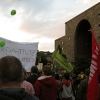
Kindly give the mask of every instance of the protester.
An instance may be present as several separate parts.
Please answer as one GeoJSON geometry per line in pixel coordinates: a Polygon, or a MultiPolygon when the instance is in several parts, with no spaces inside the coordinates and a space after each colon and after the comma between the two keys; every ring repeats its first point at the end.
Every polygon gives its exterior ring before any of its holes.
{"type": "Polygon", "coordinates": [[[81,74],[78,74],[77,79],[77,90],[79,87],[80,83],[83,79],[81,76],[81,74]]]}
{"type": "Polygon", "coordinates": [[[81,78],[81,80],[85,78],[85,75],[83,71],[80,72],[81,78]]]}
{"type": "Polygon", "coordinates": [[[73,94],[72,85],[70,79],[70,74],[69,73],[65,73],[63,76],[63,80],[62,80],[60,88],[61,90],[61,94],[62,100],[71,100],[75,99],[73,94]]]}
{"type": "Polygon", "coordinates": [[[31,75],[25,80],[29,82],[33,85],[33,88],[36,81],[39,76],[38,72],[39,74],[38,69],[36,66],[32,66],[31,69],[31,75]]]}
{"type": "Polygon", "coordinates": [[[76,100],[87,100],[87,90],[89,77],[90,71],[89,67],[88,70],[87,68],[85,72],[86,78],[81,81],[77,92],[76,100]]]}
{"type": "Polygon", "coordinates": [[[26,79],[26,71],[23,67],[23,81],[21,85],[21,87],[25,89],[25,91],[33,95],[35,94],[35,92],[33,86],[30,82],[28,82],[24,79],[26,79]]]}
{"type": "Polygon", "coordinates": [[[46,66],[44,66],[42,71],[42,75],[44,76],[39,77],[36,82],[34,87],[35,91],[35,95],[41,100],[56,100],[58,89],[58,85],[54,77],[53,78],[51,74],[52,74],[50,67],[46,66]]]}
{"type": "Polygon", "coordinates": [[[55,78],[59,86],[61,84],[61,80],[60,79],[59,74],[55,74],[55,78]]]}
{"type": "Polygon", "coordinates": [[[58,84],[58,89],[57,100],[60,100],[61,99],[60,94],[60,87],[61,81],[59,75],[60,74],[55,74],[55,78],[58,84]]]}
{"type": "Polygon", "coordinates": [[[21,88],[22,78],[23,73],[22,68],[23,70],[22,65],[19,59],[13,56],[6,56],[0,59],[0,100],[39,100],[38,98],[33,95],[29,94],[26,92],[25,93],[25,89],[21,88]]]}

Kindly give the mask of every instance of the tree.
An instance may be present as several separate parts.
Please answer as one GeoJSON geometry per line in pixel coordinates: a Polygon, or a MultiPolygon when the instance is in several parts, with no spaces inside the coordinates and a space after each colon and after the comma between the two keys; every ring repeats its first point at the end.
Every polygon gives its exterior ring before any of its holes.
{"type": "Polygon", "coordinates": [[[39,62],[40,63],[43,63],[43,65],[47,65],[47,63],[52,63],[52,53],[48,51],[49,52],[45,52],[41,51],[39,52],[37,52],[36,63],[37,66],[39,62]]]}
{"type": "Polygon", "coordinates": [[[75,63],[74,72],[80,73],[78,72],[84,71],[84,73],[86,69],[90,67],[90,64],[91,60],[89,56],[79,56],[75,57],[75,63]]]}

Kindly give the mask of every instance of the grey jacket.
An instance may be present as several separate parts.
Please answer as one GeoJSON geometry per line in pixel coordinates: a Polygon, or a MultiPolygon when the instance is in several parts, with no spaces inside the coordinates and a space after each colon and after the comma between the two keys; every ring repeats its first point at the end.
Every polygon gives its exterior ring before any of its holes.
{"type": "Polygon", "coordinates": [[[89,78],[87,77],[81,81],[76,95],[76,100],[87,100],[87,99],[86,96],[87,98],[87,94],[88,82],[89,78]]]}

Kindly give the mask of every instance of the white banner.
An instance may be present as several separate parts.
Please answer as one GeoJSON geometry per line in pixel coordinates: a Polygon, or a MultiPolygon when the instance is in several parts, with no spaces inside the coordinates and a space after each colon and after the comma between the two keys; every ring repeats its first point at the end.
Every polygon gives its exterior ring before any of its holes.
{"type": "Polygon", "coordinates": [[[19,58],[22,63],[23,67],[25,68],[27,72],[30,72],[30,68],[35,65],[37,52],[38,46],[38,42],[32,43],[18,42],[11,41],[0,37],[0,58],[1,58],[8,55],[14,56],[18,58],[19,58]]]}

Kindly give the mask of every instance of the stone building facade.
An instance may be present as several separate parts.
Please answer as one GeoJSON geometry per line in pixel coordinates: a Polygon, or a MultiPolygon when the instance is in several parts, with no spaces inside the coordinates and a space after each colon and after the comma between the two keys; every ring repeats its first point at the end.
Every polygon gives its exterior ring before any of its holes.
{"type": "Polygon", "coordinates": [[[91,27],[93,31],[97,41],[100,46],[100,1],[99,3],[90,8],[77,16],[65,23],[65,36],[59,38],[55,40],[55,47],[57,43],[59,43],[64,51],[66,55],[70,62],[74,65],[75,59],[76,56],[80,56],[84,55],[86,56],[88,55],[91,59],[92,45],[92,41],[91,32],[89,30],[91,27]]]}

